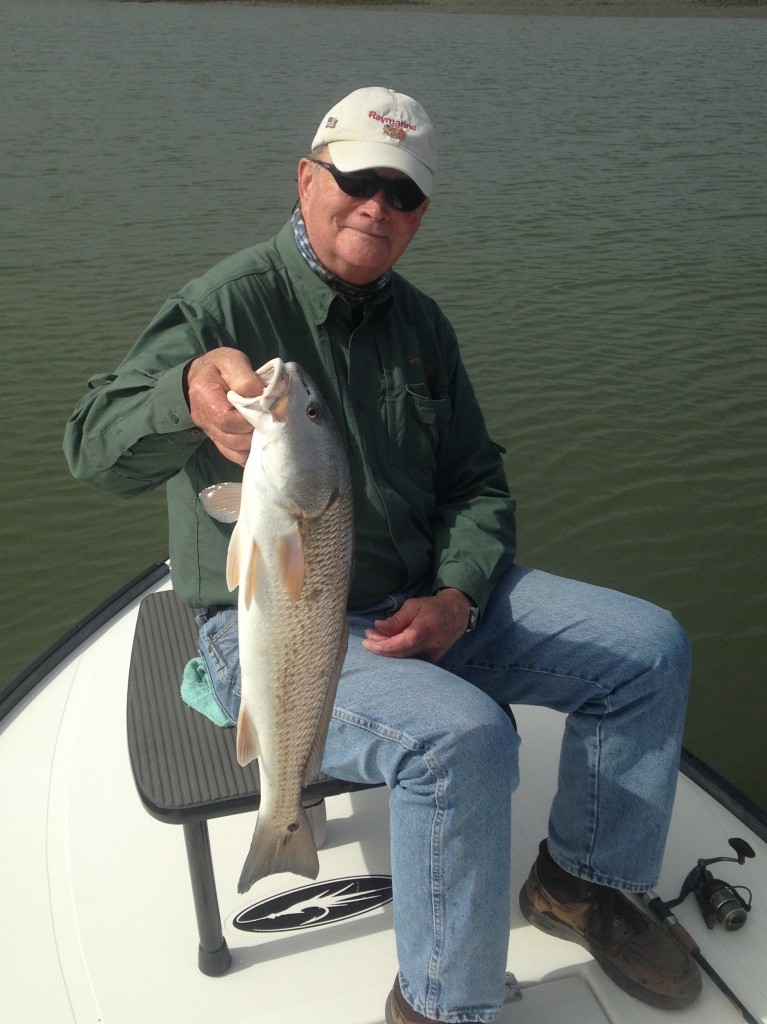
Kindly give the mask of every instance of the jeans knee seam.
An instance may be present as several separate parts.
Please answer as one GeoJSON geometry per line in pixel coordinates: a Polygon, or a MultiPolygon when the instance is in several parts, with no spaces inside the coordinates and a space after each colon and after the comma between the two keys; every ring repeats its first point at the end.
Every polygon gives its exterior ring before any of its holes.
{"type": "Polygon", "coordinates": [[[462,663],[459,667],[444,661],[441,667],[473,682],[469,675],[473,671],[500,674],[515,672],[527,672],[539,676],[570,680],[591,686],[603,693],[611,693],[611,686],[603,684],[600,680],[573,673],[568,671],[559,671],[555,669],[544,669],[531,664],[500,665],[473,660],[462,663]]]}
{"type": "Polygon", "coordinates": [[[390,740],[399,744],[409,751],[415,753],[421,753],[425,750],[423,744],[407,734],[377,722],[370,720],[336,707],[332,713],[332,718],[338,721],[374,734],[384,739],[390,740]]]}

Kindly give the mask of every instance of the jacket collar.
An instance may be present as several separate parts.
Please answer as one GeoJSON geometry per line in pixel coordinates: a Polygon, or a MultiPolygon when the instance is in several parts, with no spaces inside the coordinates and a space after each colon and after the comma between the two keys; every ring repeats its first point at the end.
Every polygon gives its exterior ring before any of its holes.
{"type": "MultiPolygon", "coordinates": [[[[275,243],[293,285],[298,290],[305,305],[317,325],[322,324],[327,319],[333,302],[347,303],[345,299],[317,275],[311,268],[297,246],[292,224],[290,219],[276,236],[275,243]]],[[[366,307],[380,307],[380,315],[384,317],[392,305],[392,288],[390,282],[366,303],[366,307]]]]}

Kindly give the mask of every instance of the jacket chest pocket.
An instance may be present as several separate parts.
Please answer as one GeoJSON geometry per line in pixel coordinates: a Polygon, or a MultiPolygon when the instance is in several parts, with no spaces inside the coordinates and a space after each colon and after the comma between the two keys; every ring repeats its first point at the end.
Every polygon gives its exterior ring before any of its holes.
{"type": "Polygon", "coordinates": [[[434,489],[437,472],[445,445],[451,417],[451,401],[447,398],[432,398],[428,393],[426,385],[406,385],[399,395],[390,397],[387,401],[387,416],[389,455],[406,478],[420,488],[434,489]]]}

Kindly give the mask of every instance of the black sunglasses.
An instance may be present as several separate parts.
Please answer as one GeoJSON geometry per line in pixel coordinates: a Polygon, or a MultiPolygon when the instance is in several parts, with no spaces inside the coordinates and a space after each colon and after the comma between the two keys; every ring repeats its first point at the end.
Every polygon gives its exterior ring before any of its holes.
{"type": "Polygon", "coordinates": [[[396,211],[411,212],[424,203],[427,197],[410,178],[386,179],[369,170],[347,173],[341,172],[332,164],[312,158],[308,158],[314,163],[324,168],[330,172],[339,188],[346,194],[354,198],[369,199],[383,189],[387,204],[396,211]]]}

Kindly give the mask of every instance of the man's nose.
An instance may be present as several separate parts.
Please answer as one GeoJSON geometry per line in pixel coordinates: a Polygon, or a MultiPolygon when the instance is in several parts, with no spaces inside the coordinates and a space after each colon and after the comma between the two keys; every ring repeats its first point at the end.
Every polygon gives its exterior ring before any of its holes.
{"type": "Polygon", "coordinates": [[[388,202],[387,202],[384,188],[383,187],[376,192],[362,203],[362,207],[369,208],[368,212],[374,213],[379,216],[388,216],[390,209],[388,202]]]}

